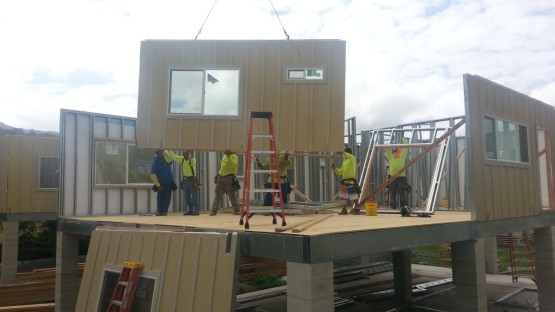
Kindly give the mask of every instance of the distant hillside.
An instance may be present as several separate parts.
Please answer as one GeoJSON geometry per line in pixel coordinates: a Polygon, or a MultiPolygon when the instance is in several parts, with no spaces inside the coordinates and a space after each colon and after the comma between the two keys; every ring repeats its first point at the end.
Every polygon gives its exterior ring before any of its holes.
{"type": "Polygon", "coordinates": [[[43,131],[31,129],[27,129],[17,128],[7,125],[2,122],[0,122],[0,138],[1,136],[10,135],[20,135],[41,136],[52,137],[56,137],[60,136],[58,132],[50,131],[43,131]]]}

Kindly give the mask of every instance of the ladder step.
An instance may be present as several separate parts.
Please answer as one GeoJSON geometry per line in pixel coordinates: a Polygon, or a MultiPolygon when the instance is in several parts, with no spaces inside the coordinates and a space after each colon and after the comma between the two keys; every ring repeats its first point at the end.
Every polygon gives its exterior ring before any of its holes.
{"type": "Polygon", "coordinates": [[[272,138],[275,137],[271,134],[251,134],[252,138],[272,138]]]}
{"type": "Polygon", "coordinates": [[[264,189],[254,188],[256,189],[251,189],[251,192],[256,192],[273,193],[277,193],[280,191],[277,189],[270,189],[262,188],[264,189]]]}
{"type": "Polygon", "coordinates": [[[252,151],[251,154],[257,154],[261,155],[259,154],[265,155],[274,154],[277,152],[273,151],[252,151]]]}
{"type": "Polygon", "coordinates": [[[120,306],[123,306],[123,302],[121,301],[116,300],[112,300],[111,303],[112,304],[122,307],[120,306]]]}
{"type": "Polygon", "coordinates": [[[273,209],[269,208],[271,209],[249,209],[249,213],[252,214],[267,214],[276,213],[280,213],[283,211],[280,209],[273,209]]]}
{"type": "Polygon", "coordinates": [[[268,118],[273,116],[273,113],[271,112],[258,112],[252,111],[251,113],[251,117],[256,118],[268,118]]]}
{"type": "Polygon", "coordinates": [[[130,284],[126,281],[118,281],[118,284],[123,286],[127,286],[130,284]]]}
{"type": "Polygon", "coordinates": [[[277,170],[273,169],[274,170],[270,169],[253,169],[252,172],[255,173],[277,173],[277,170]]]}

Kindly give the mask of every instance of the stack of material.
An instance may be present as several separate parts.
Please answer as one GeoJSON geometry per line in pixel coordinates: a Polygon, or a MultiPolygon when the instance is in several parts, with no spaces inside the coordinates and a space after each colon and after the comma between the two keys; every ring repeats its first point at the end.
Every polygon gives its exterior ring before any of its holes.
{"type": "MultiPolygon", "coordinates": [[[[46,269],[37,269],[30,272],[17,273],[16,278],[23,280],[23,282],[14,284],[0,285],[0,311],[54,311],[55,291],[55,279],[56,273],[55,268],[48,268],[46,269]]],[[[78,268],[79,276],[79,283],[83,272],[84,264],[79,264],[78,268]]]]}

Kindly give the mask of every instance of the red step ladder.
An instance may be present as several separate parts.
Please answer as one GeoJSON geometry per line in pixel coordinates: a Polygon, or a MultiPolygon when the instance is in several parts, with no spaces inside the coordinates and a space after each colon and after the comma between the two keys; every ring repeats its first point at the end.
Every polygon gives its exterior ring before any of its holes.
{"type": "Polygon", "coordinates": [[[279,176],[278,154],[276,150],[276,142],[275,138],[272,112],[251,112],[249,120],[248,139],[248,143],[246,155],[246,166],[242,201],[240,225],[245,225],[245,229],[249,229],[249,218],[256,214],[272,215],[273,219],[273,224],[277,224],[276,215],[279,215],[282,219],[282,226],[286,226],[282,189],[279,176]],[[250,209],[250,192],[259,193],[272,193],[272,206],[262,206],[254,209],[250,209]],[[262,188],[251,188],[251,173],[265,173],[271,175],[272,189],[262,188]],[[254,164],[252,160],[260,155],[265,155],[270,157],[270,163],[273,168],[267,169],[259,169],[253,168],[254,164]],[[253,134],[253,127],[254,119],[267,119],[268,123],[268,133],[263,133],[253,134]],[[269,150],[252,151],[253,139],[265,139],[269,140],[269,150]],[[276,197],[279,199],[279,208],[276,207],[278,203],[276,197]]]}
{"type": "Polygon", "coordinates": [[[517,238],[514,237],[512,233],[508,233],[509,245],[509,252],[511,264],[512,281],[517,282],[519,277],[527,277],[532,279],[535,283],[537,279],[536,272],[536,267],[534,251],[532,247],[531,241],[526,230],[522,231],[521,244],[517,243],[517,238]],[[524,246],[524,252],[521,247],[519,250],[518,246],[523,244],[524,246]],[[529,274],[520,274],[523,272],[529,274]]]}
{"type": "Polygon", "coordinates": [[[127,261],[123,263],[123,269],[121,273],[117,284],[110,302],[107,312],[127,312],[131,311],[139,277],[140,277],[144,264],[140,262],[127,261]]]}

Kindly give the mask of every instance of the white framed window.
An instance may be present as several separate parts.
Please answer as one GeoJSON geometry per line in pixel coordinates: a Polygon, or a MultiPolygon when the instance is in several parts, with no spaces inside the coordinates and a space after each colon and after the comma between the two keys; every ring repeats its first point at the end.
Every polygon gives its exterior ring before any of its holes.
{"type": "Polygon", "coordinates": [[[240,111],[239,102],[240,78],[240,69],[173,69],[170,72],[170,81],[169,114],[184,114],[204,116],[238,116],[240,111]]]}
{"type": "Polygon", "coordinates": [[[95,143],[95,157],[94,161],[95,185],[100,186],[107,185],[152,184],[150,173],[152,162],[154,158],[154,154],[152,150],[140,149],[135,146],[135,144],[127,142],[118,142],[97,140],[95,143]]]}
{"type": "MultiPolygon", "coordinates": [[[[137,284],[136,292],[131,311],[136,312],[156,312],[161,273],[148,270],[143,270],[137,284]]],[[[106,264],[102,273],[103,275],[100,295],[98,300],[97,309],[98,312],[102,312],[107,311],[113,294],[118,282],[123,267],[119,266],[106,264]]]]}
{"type": "Polygon", "coordinates": [[[287,79],[290,80],[324,80],[324,69],[322,68],[288,68],[287,71],[287,79]]]}
{"type": "Polygon", "coordinates": [[[528,136],[528,130],[526,126],[512,122],[492,117],[484,116],[484,123],[485,156],[488,159],[505,161],[523,163],[529,163],[528,136]]]}

